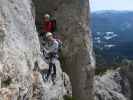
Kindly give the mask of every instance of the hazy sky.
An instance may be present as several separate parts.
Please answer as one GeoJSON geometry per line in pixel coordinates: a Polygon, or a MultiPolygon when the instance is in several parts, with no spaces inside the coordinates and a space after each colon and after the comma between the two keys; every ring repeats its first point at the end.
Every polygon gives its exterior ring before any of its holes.
{"type": "Polygon", "coordinates": [[[132,10],[133,12],[133,0],[90,0],[91,10],[91,11],[104,10],[132,10]]]}

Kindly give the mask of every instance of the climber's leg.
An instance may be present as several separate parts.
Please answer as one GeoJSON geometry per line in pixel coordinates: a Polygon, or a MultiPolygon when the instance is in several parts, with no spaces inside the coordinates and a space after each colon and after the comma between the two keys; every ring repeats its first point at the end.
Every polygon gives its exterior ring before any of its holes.
{"type": "Polygon", "coordinates": [[[53,62],[53,67],[52,80],[53,84],[55,84],[56,74],[56,66],[53,62]]]}
{"type": "Polygon", "coordinates": [[[52,76],[56,76],[56,66],[57,65],[53,64],[53,72],[52,76]]]}
{"type": "Polygon", "coordinates": [[[52,65],[53,67],[52,63],[49,63],[49,67],[46,77],[46,79],[47,81],[50,75],[52,70],[52,65]]]}
{"type": "Polygon", "coordinates": [[[56,59],[54,55],[51,60],[52,64],[53,71],[52,76],[52,77],[56,77],[56,59]]]}

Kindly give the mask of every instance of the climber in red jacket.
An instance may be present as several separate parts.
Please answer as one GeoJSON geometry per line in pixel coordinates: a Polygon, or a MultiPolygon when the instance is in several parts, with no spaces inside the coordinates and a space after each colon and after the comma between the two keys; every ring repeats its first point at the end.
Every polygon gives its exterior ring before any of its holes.
{"type": "Polygon", "coordinates": [[[42,31],[44,34],[48,32],[52,32],[52,23],[50,19],[50,15],[49,14],[45,14],[44,16],[44,20],[42,28],[42,31]]]}

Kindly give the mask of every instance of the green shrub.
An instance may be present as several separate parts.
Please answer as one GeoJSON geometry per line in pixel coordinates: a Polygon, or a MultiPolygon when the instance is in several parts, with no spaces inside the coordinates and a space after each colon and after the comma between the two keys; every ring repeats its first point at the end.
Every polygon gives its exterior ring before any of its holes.
{"type": "Polygon", "coordinates": [[[95,73],[95,75],[100,75],[101,76],[105,74],[108,69],[109,68],[96,68],[95,73]]]}
{"type": "Polygon", "coordinates": [[[66,96],[65,94],[64,99],[65,100],[76,100],[76,98],[71,96],[66,96]]]}
{"type": "Polygon", "coordinates": [[[10,85],[12,81],[12,79],[10,77],[5,80],[1,81],[1,85],[2,87],[6,87],[10,85]]]}

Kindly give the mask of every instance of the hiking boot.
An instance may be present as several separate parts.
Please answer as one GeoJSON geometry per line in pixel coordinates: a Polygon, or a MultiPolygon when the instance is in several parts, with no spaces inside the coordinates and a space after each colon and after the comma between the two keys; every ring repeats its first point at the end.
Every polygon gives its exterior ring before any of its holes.
{"type": "Polygon", "coordinates": [[[43,77],[43,81],[46,82],[48,81],[48,76],[46,75],[44,76],[43,77]]]}
{"type": "Polygon", "coordinates": [[[52,81],[55,86],[55,84],[56,74],[52,74],[52,81]]]}

